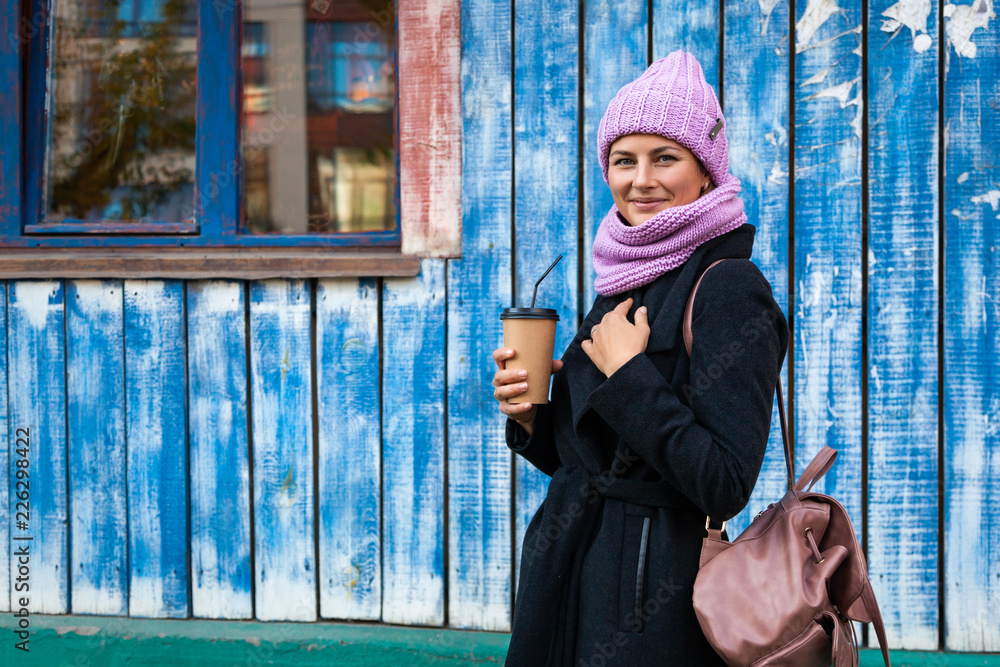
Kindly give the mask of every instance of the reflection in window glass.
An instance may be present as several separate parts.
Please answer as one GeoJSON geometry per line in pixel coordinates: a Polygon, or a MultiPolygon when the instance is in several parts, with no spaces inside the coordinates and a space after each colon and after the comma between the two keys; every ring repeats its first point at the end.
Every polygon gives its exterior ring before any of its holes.
{"type": "Polygon", "coordinates": [[[50,137],[46,171],[47,219],[178,222],[193,217],[195,159],[196,65],[196,0],[62,0],[56,4],[54,34],[50,52],[51,76],[49,129],[50,137]]]}
{"type": "Polygon", "coordinates": [[[395,228],[395,161],[394,146],[395,66],[395,10],[390,0],[289,0],[277,4],[270,0],[245,0],[242,51],[244,85],[243,148],[245,231],[253,233],[325,233],[389,230],[395,228]]]}
{"type": "Polygon", "coordinates": [[[355,41],[354,36],[363,34],[364,24],[349,22],[311,22],[307,25],[308,55],[308,98],[311,112],[327,113],[339,110],[376,113],[392,111],[394,94],[393,69],[391,46],[383,41],[355,41]]]}

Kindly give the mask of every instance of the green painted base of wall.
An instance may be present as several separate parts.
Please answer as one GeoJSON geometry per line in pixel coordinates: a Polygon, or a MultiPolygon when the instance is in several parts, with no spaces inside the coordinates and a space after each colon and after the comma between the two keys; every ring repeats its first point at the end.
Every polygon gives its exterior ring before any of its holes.
{"type": "Polygon", "coordinates": [[[33,615],[30,619],[30,654],[14,649],[16,618],[4,613],[0,626],[0,664],[54,667],[162,667],[166,666],[251,667],[278,665],[293,667],[342,665],[346,666],[399,667],[433,665],[502,665],[509,638],[506,634],[345,623],[284,623],[198,620],[152,620],[114,617],[33,615]]]}
{"type": "MultiPolygon", "coordinates": [[[[111,617],[79,616],[30,616],[28,653],[17,649],[17,618],[5,613],[0,621],[0,662],[11,667],[22,665],[53,667],[160,667],[164,666],[257,667],[267,664],[294,667],[316,666],[421,667],[428,665],[498,665],[503,663],[509,638],[508,634],[362,624],[332,623],[276,623],[198,620],[153,620],[111,617]]],[[[1000,667],[1000,655],[892,652],[893,667],[1000,667]]],[[[862,651],[861,667],[872,667],[882,664],[878,651],[862,651]]]]}

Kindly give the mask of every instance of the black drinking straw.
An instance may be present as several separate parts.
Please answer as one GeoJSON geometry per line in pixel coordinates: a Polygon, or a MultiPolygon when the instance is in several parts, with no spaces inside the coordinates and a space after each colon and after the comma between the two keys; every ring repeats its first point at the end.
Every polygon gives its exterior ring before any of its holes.
{"type": "Polygon", "coordinates": [[[531,308],[534,308],[535,300],[539,283],[541,282],[562,258],[561,253],[552,264],[548,268],[536,282],[534,286],[533,296],[531,306],[531,308]]]}

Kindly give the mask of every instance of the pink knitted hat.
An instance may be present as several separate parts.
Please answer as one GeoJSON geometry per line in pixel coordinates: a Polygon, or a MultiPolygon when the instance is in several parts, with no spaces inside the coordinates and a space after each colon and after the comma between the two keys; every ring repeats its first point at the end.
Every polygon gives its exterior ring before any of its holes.
{"type": "Polygon", "coordinates": [[[638,79],[622,87],[610,103],[600,123],[598,134],[598,155],[605,181],[608,181],[608,160],[611,144],[619,137],[634,133],[656,134],[676,141],[690,150],[705,166],[716,185],[721,184],[728,170],[728,151],[724,119],[715,92],[705,79],[701,66],[692,54],[682,51],[676,51],[650,65],[638,79]]]}

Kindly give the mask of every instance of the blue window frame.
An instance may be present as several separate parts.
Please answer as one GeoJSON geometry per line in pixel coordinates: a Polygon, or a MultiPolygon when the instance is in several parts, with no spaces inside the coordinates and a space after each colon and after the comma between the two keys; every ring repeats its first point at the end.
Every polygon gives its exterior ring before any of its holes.
{"type": "MultiPolygon", "coordinates": [[[[97,218],[46,218],[46,152],[50,144],[47,113],[51,74],[44,68],[50,54],[50,0],[13,0],[0,9],[0,35],[8,35],[0,49],[0,145],[3,173],[0,177],[0,247],[268,247],[391,247],[401,245],[398,177],[394,179],[391,195],[396,218],[393,230],[282,234],[248,232],[243,197],[247,169],[240,149],[241,119],[244,112],[241,40],[252,49],[260,49],[260,31],[251,24],[243,27],[243,3],[237,0],[196,0],[197,21],[185,20],[176,34],[196,36],[196,86],[194,147],[194,172],[189,190],[193,204],[186,215],[168,201],[159,211],[174,211],[171,219],[125,221],[112,219],[128,204],[128,192],[114,192],[97,218]]],[[[120,29],[139,36],[160,22],[160,0],[120,0],[116,18],[120,29]]],[[[328,67],[341,67],[343,58],[334,53],[328,67]]],[[[393,132],[393,155],[398,156],[398,132],[393,132]]],[[[394,110],[391,124],[398,130],[398,120],[394,110]]],[[[97,6],[105,5],[99,0],[84,0],[97,6]]],[[[108,27],[99,25],[88,30],[102,30],[108,27]]],[[[395,157],[395,169],[398,176],[399,160],[395,157]]]]}

